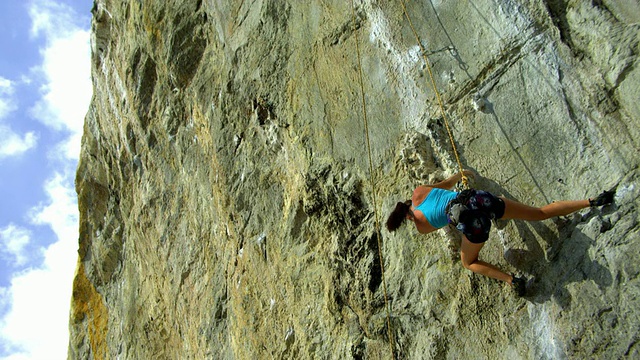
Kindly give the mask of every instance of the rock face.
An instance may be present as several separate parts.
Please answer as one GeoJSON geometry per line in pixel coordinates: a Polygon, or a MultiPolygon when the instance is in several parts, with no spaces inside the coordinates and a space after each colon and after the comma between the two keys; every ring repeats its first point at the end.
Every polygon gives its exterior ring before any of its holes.
{"type": "Polygon", "coordinates": [[[423,236],[407,225],[396,232],[376,231],[376,219],[383,223],[395,203],[407,199],[416,185],[437,181],[458,171],[425,63],[400,1],[356,0],[354,11],[350,1],[314,0],[204,0],[132,1],[97,0],[93,9],[92,48],[94,96],[87,115],[76,183],[81,217],[78,264],[70,320],[69,359],[336,359],[421,358],[639,358],[640,314],[639,158],[640,136],[640,7],[636,0],[458,1],[407,1],[407,11],[425,47],[463,165],[479,173],[472,185],[537,207],[558,199],[583,199],[617,187],[616,204],[544,222],[498,221],[479,258],[530,278],[528,297],[517,299],[506,285],[463,269],[456,248],[458,233],[444,230],[423,236]],[[363,116],[356,42],[360,50],[367,115],[366,128],[363,116]]]}

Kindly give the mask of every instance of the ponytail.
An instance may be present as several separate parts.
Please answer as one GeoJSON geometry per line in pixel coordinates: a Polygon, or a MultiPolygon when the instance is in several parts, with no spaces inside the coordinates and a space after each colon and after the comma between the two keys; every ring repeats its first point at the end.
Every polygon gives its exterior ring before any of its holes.
{"type": "Polygon", "coordinates": [[[386,226],[389,231],[392,232],[399,228],[403,223],[406,217],[410,210],[411,202],[410,200],[406,202],[398,202],[394,210],[390,214],[386,223],[386,226]]]}

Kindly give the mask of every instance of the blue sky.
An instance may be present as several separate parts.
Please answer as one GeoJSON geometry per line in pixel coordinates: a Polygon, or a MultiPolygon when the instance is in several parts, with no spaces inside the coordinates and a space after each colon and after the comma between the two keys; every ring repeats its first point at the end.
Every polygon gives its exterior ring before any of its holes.
{"type": "Polygon", "coordinates": [[[0,0],[0,200],[0,351],[0,359],[66,359],[68,343],[68,320],[72,281],[77,259],[78,237],[78,218],[74,179],[79,153],[83,122],[91,96],[89,31],[92,0],[0,0]]]}

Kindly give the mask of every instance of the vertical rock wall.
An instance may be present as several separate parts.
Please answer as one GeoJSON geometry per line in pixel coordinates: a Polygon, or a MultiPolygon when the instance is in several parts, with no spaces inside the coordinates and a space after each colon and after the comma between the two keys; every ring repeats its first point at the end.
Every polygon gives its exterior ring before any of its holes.
{"type": "Polygon", "coordinates": [[[542,222],[498,222],[480,258],[532,278],[527,299],[516,298],[504,284],[469,272],[460,266],[456,232],[441,231],[423,236],[407,226],[394,234],[375,230],[376,217],[383,222],[395,202],[408,198],[415,186],[442,179],[457,170],[430,79],[400,2],[356,1],[354,11],[350,1],[211,0],[127,1],[95,0],[92,33],[94,97],[87,116],[76,182],[81,216],[79,260],[70,319],[70,359],[112,359],[391,358],[392,348],[397,358],[638,358],[640,239],[638,233],[640,116],[639,7],[633,0],[461,1],[407,0],[407,9],[426,49],[464,165],[478,173],[473,185],[529,204],[542,205],[555,200],[584,198],[617,187],[616,205],[542,222]],[[358,78],[356,38],[360,43],[376,199],[374,205],[358,78]],[[391,332],[387,331],[384,284],[389,298],[391,332]]]}

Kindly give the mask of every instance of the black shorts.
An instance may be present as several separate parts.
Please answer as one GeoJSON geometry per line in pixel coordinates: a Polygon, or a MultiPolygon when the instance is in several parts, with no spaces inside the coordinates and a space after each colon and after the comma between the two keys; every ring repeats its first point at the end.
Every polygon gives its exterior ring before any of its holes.
{"type": "Polygon", "coordinates": [[[491,220],[496,220],[504,217],[505,208],[505,204],[503,200],[486,191],[478,190],[471,190],[471,194],[469,198],[466,202],[468,209],[465,213],[464,219],[455,226],[464,234],[471,243],[482,243],[487,241],[491,225],[491,220]]]}

